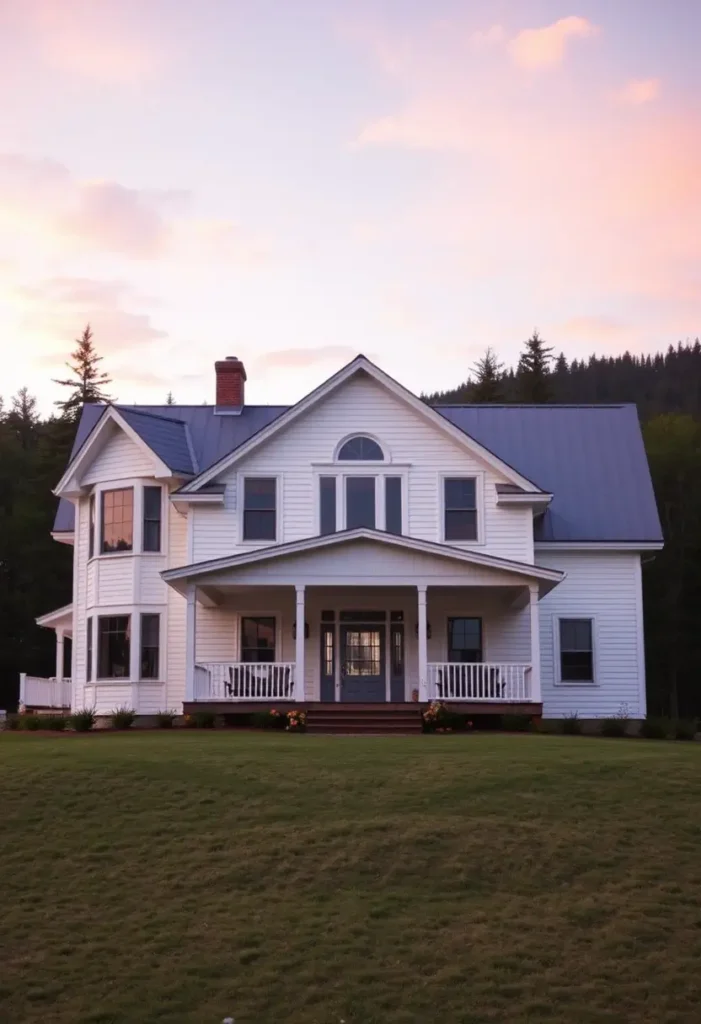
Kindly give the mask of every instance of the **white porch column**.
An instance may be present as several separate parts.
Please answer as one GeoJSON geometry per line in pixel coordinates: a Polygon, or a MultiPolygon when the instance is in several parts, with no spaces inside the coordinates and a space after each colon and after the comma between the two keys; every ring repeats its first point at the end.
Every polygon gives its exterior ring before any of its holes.
{"type": "Polygon", "coordinates": [[[185,650],[186,666],[185,699],[188,703],[194,700],[194,689],[196,654],[196,588],[195,584],[189,584],[187,588],[186,597],[187,604],[186,609],[186,623],[185,650]]]}
{"type": "Polygon", "coordinates": [[[64,676],[64,632],[63,628],[56,628],[56,661],[55,674],[57,682],[61,683],[64,676]]]}
{"type": "Polygon", "coordinates": [[[305,585],[296,585],[296,639],[295,662],[295,700],[299,702],[305,700],[305,585]]]}
{"type": "Polygon", "coordinates": [[[428,686],[427,630],[427,585],[417,585],[418,601],[418,663],[419,685],[419,700],[424,703],[429,699],[428,686]]]}
{"type": "Polygon", "coordinates": [[[529,588],[530,594],[530,618],[531,640],[531,690],[530,699],[538,703],[542,702],[541,683],[541,663],[540,640],[539,607],[539,588],[537,584],[530,584],[529,588]]]}

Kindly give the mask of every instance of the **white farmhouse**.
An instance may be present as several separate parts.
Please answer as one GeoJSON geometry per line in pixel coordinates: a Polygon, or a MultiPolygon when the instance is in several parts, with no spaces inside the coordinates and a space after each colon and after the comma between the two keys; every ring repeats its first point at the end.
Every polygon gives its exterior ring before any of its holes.
{"type": "Polygon", "coordinates": [[[55,491],[61,499],[53,536],[74,549],[73,603],[37,620],[57,631],[57,680],[23,679],[25,702],[93,707],[100,715],[127,704],[146,717],[160,710],[205,708],[232,713],[260,706],[306,706],[322,723],[333,713],[418,713],[419,704],[434,699],[469,707],[474,715],[510,711],[556,718],[577,712],[582,719],[617,714],[623,706],[632,719],[646,714],[641,565],[663,542],[637,416],[634,406],[428,406],[361,355],[290,408],[245,405],[245,366],[235,357],[217,362],[215,406],[89,406],[84,409],[72,458],[55,491]],[[72,637],[71,679],[61,680],[65,636],[72,637]]]}

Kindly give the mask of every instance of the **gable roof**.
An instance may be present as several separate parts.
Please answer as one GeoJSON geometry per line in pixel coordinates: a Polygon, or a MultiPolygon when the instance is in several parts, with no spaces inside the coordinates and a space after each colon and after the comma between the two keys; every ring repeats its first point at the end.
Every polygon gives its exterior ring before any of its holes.
{"type": "MultiPolygon", "coordinates": [[[[554,497],[546,512],[535,520],[535,541],[567,543],[656,544],[663,540],[637,413],[634,405],[580,406],[502,406],[491,405],[435,406],[435,411],[554,497]]],[[[237,416],[217,415],[213,406],[173,406],[146,407],[116,406],[125,418],[131,413],[130,425],[139,433],[153,426],[152,420],[177,421],[188,438],[194,463],[201,474],[277,419],[289,408],[280,406],[245,406],[237,416]]],[[[71,458],[75,457],[107,407],[87,405],[83,410],[71,458]]],[[[73,504],[61,498],[54,527],[55,533],[70,533],[73,529],[73,504]]],[[[160,458],[169,465],[174,455],[161,448],[160,458]]]]}
{"type": "Polygon", "coordinates": [[[467,450],[471,451],[492,467],[506,476],[509,481],[528,490],[539,490],[538,486],[501,459],[492,451],[445,418],[361,354],[356,357],[294,405],[288,408],[275,420],[240,445],[238,449],[229,453],[180,489],[187,493],[196,491],[234,463],[247,455],[256,447],[286,427],[355,376],[369,377],[400,401],[407,405],[420,417],[430,422],[467,450]]]}
{"type": "Polygon", "coordinates": [[[501,571],[511,576],[523,577],[540,582],[542,596],[563,580],[566,574],[559,570],[503,558],[472,549],[457,548],[450,545],[407,536],[399,536],[375,529],[357,528],[280,544],[276,544],[162,571],[161,576],[166,582],[182,587],[185,581],[192,581],[209,574],[263,562],[276,561],[292,555],[317,552],[343,545],[356,544],[361,541],[371,541],[381,547],[398,549],[412,553],[423,553],[464,565],[472,565],[501,571]]]}

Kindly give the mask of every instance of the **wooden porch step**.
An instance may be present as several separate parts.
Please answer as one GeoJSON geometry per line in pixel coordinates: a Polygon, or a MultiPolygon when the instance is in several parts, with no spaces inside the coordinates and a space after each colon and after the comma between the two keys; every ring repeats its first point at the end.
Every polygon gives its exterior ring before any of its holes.
{"type": "Polygon", "coordinates": [[[360,705],[347,704],[308,708],[307,716],[307,728],[309,732],[328,733],[344,733],[391,734],[420,732],[422,727],[421,711],[417,705],[360,705]]]}

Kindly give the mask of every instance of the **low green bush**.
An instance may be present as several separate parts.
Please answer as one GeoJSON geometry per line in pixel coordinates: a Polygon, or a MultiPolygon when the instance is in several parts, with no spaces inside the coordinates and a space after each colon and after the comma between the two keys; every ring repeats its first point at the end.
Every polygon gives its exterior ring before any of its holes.
{"type": "Polygon", "coordinates": [[[52,731],[65,731],[67,724],[67,720],[66,716],[53,714],[44,717],[43,722],[43,727],[52,731]]]}
{"type": "Polygon", "coordinates": [[[673,734],[676,740],[690,741],[694,741],[698,728],[698,723],[696,719],[676,719],[673,724],[673,734]]]}
{"type": "Polygon", "coordinates": [[[578,713],[575,712],[564,717],[561,721],[561,732],[566,735],[579,735],[582,731],[582,724],[578,717],[578,713]]]}
{"type": "Polygon", "coordinates": [[[37,731],[43,727],[43,723],[42,716],[32,713],[26,713],[20,716],[20,729],[27,731],[37,731]]]}
{"type": "Polygon", "coordinates": [[[174,710],[167,710],[157,713],[156,718],[158,727],[164,729],[172,728],[178,712],[174,710]]]}
{"type": "Polygon", "coordinates": [[[673,724],[669,719],[662,717],[649,717],[642,721],[640,728],[640,734],[643,738],[652,739],[666,739],[672,734],[673,724]]]}
{"type": "Polygon", "coordinates": [[[601,727],[601,735],[610,738],[617,737],[624,737],[627,733],[627,723],[626,719],[619,717],[610,717],[602,720],[601,727]]]}
{"type": "Polygon", "coordinates": [[[250,717],[250,723],[254,728],[265,729],[277,729],[284,730],[287,724],[287,718],[286,714],[275,709],[263,710],[252,713],[250,717]]]}
{"type": "Polygon", "coordinates": [[[94,709],[89,709],[85,708],[75,712],[70,716],[69,721],[70,726],[77,732],[84,732],[91,731],[95,725],[96,717],[94,709]]]}
{"type": "Polygon", "coordinates": [[[472,728],[472,722],[467,713],[456,712],[448,708],[442,701],[432,701],[422,715],[422,723],[423,731],[427,733],[460,731],[472,728]]]}
{"type": "Polygon", "coordinates": [[[216,719],[215,712],[200,710],[186,716],[185,721],[185,725],[190,728],[214,728],[216,719]]]}
{"type": "Polygon", "coordinates": [[[111,711],[110,718],[112,723],[112,727],[117,730],[124,731],[130,729],[136,717],[136,710],[125,705],[123,705],[111,711]]]}
{"type": "Polygon", "coordinates": [[[531,716],[516,714],[505,714],[501,716],[501,727],[504,731],[513,732],[528,732],[532,730],[533,726],[531,716]]]}
{"type": "Polygon", "coordinates": [[[20,716],[16,714],[8,714],[4,721],[4,729],[8,731],[16,731],[20,729],[21,725],[20,716]]]}

